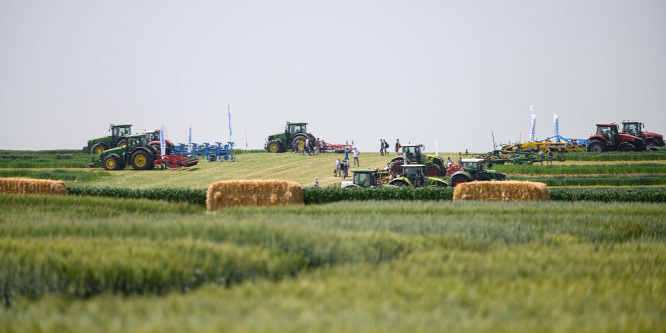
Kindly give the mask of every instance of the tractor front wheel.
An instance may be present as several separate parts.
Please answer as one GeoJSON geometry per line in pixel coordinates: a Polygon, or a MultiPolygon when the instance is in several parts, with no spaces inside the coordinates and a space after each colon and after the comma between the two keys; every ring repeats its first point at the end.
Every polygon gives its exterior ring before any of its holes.
{"type": "Polygon", "coordinates": [[[299,135],[292,140],[292,149],[297,152],[302,152],[304,151],[306,147],[305,146],[306,137],[302,135],[299,135]]]}
{"type": "Polygon", "coordinates": [[[283,146],[280,140],[271,140],[268,145],[268,152],[273,153],[278,153],[283,151],[283,146]]]}
{"type": "Polygon", "coordinates": [[[629,152],[636,151],[636,147],[633,144],[625,142],[625,143],[620,144],[620,145],[618,148],[619,151],[624,152],[629,152]]]}
{"type": "Polygon", "coordinates": [[[154,159],[153,155],[146,150],[141,149],[133,153],[131,157],[130,162],[132,166],[135,170],[148,170],[154,168],[154,159]]]}
{"type": "Polygon", "coordinates": [[[104,159],[103,163],[106,170],[119,170],[123,168],[124,168],[123,162],[121,160],[118,154],[111,154],[104,159]]]}
{"type": "Polygon", "coordinates": [[[460,175],[455,175],[452,177],[450,182],[452,187],[456,187],[458,185],[462,183],[468,182],[470,181],[465,175],[459,174],[460,175]]]}
{"type": "Polygon", "coordinates": [[[402,174],[403,163],[404,163],[402,159],[396,159],[388,165],[388,168],[389,174],[395,175],[399,175],[402,174]]]}
{"type": "Polygon", "coordinates": [[[603,142],[597,140],[590,142],[587,146],[587,152],[601,153],[602,152],[606,151],[606,144],[603,142]]]}
{"type": "Polygon", "coordinates": [[[426,175],[429,177],[437,177],[441,175],[442,174],[442,170],[438,165],[434,164],[427,164],[425,168],[426,175]]]}
{"type": "Polygon", "coordinates": [[[106,144],[102,142],[97,142],[99,143],[94,144],[92,148],[91,149],[91,153],[98,155],[102,153],[104,151],[108,149],[107,145],[106,144]]]}

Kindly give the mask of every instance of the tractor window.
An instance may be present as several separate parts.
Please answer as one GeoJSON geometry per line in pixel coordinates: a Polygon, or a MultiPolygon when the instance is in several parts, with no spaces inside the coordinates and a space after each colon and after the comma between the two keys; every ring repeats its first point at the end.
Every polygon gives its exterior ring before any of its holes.
{"type": "Polygon", "coordinates": [[[113,128],[114,133],[113,134],[114,136],[118,136],[129,135],[130,133],[130,131],[128,127],[117,127],[113,128]]]}
{"type": "Polygon", "coordinates": [[[302,133],[306,132],[306,125],[304,124],[295,124],[289,126],[289,130],[290,134],[302,133]]]}
{"type": "Polygon", "coordinates": [[[370,175],[365,173],[356,173],[355,176],[355,183],[363,187],[368,187],[371,185],[370,180],[370,175]]]}
{"type": "Polygon", "coordinates": [[[410,146],[406,147],[405,148],[405,155],[408,161],[413,162],[420,162],[416,159],[418,159],[418,154],[417,156],[418,151],[418,147],[410,146]]]}
{"type": "Polygon", "coordinates": [[[633,123],[631,124],[626,124],[624,130],[625,128],[625,132],[635,136],[638,136],[640,131],[638,125],[638,124],[633,123]]]}

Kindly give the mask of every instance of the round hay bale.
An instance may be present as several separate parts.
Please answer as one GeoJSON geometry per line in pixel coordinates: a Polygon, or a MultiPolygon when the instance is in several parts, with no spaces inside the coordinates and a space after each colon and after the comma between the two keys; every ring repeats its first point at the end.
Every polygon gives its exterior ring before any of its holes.
{"type": "Polygon", "coordinates": [[[454,191],[453,200],[473,200],[496,201],[546,201],[550,200],[550,191],[544,183],[537,182],[517,181],[483,181],[481,182],[471,182],[459,184],[454,191]]]}

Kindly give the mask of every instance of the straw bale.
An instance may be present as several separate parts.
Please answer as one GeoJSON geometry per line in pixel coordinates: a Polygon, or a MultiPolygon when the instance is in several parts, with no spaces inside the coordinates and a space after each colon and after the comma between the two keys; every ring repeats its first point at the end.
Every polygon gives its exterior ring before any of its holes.
{"type": "Polygon", "coordinates": [[[453,200],[474,200],[497,201],[546,201],[550,200],[550,191],[544,183],[537,182],[515,181],[483,181],[481,182],[471,182],[460,184],[454,190],[453,200]]]}
{"type": "Polygon", "coordinates": [[[280,180],[231,180],[214,182],[209,185],[206,202],[208,210],[216,210],[221,208],[239,206],[270,206],[292,204],[300,204],[304,203],[304,196],[302,188],[299,183],[280,180]]]}
{"type": "Polygon", "coordinates": [[[66,195],[67,193],[64,181],[45,180],[39,179],[15,178],[0,178],[0,193],[19,194],[47,194],[66,195]]]}

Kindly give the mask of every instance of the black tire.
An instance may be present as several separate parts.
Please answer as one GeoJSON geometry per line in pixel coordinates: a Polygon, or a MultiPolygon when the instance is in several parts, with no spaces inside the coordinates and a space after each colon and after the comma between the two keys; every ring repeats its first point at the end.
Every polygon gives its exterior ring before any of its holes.
{"type": "Polygon", "coordinates": [[[110,154],[103,160],[103,164],[105,169],[108,170],[119,170],[124,168],[124,163],[121,159],[119,155],[115,154],[110,154]]]}
{"type": "Polygon", "coordinates": [[[402,168],[404,163],[402,159],[396,159],[389,164],[388,167],[389,174],[397,175],[401,175],[402,173],[402,168]]]}
{"type": "Polygon", "coordinates": [[[91,149],[91,154],[95,154],[98,155],[102,153],[104,151],[108,149],[108,147],[105,143],[101,142],[98,142],[93,145],[91,149]]]}
{"type": "Polygon", "coordinates": [[[267,146],[267,151],[271,153],[276,153],[283,152],[284,150],[284,146],[281,141],[282,140],[276,139],[269,141],[268,145],[267,146]]]}
{"type": "Polygon", "coordinates": [[[462,174],[458,174],[451,177],[450,182],[450,186],[455,187],[458,185],[462,183],[469,182],[471,181],[468,177],[462,174]]]}
{"type": "Polygon", "coordinates": [[[619,151],[624,152],[629,152],[636,151],[636,147],[632,144],[627,142],[623,142],[625,143],[620,144],[618,148],[619,151]]]}
{"type": "Polygon", "coordinates": [[[442,175],[442,170],[438,165],[434,164],[427,164],[425,167],[425,172],[428,177],[438,177],[442,175]]]}
{"type": "Polygon", "coordinates": [[[659,146],[659,144],[656,140],[652,139],[647,139],[646,141],[645,139],[646,145],[646,149],[649,150],[657,150],[659,146]]]}
{"type": "Polygon", "coordinates": [[[126,146],[127,144],[127,138],[123,137],[121,138],[120,138],[116,141],[115,146],[116,147],[126,146]]]}
{"type": "Polygon", "coordinates": [[[305,146],[306,136],[302,135],[298,135],[292,139],[292,150],[299,152],[303,152],[304,151],[306,147],[305,146]]]}
{"type": "Polygon", "coordinates": [[[587,146],[587,152],[601,153],[606,151],[606,144],[603,142],[596,140],[590,142],[587,146]]]}
{"type": "Polygon", "coordinates": [[[146,149],[139,149],[132,153],[130,160],[131,166],[132,164],[133,169],[138,170],[148,170],[154,168],[154,155],[146,149]]]}

